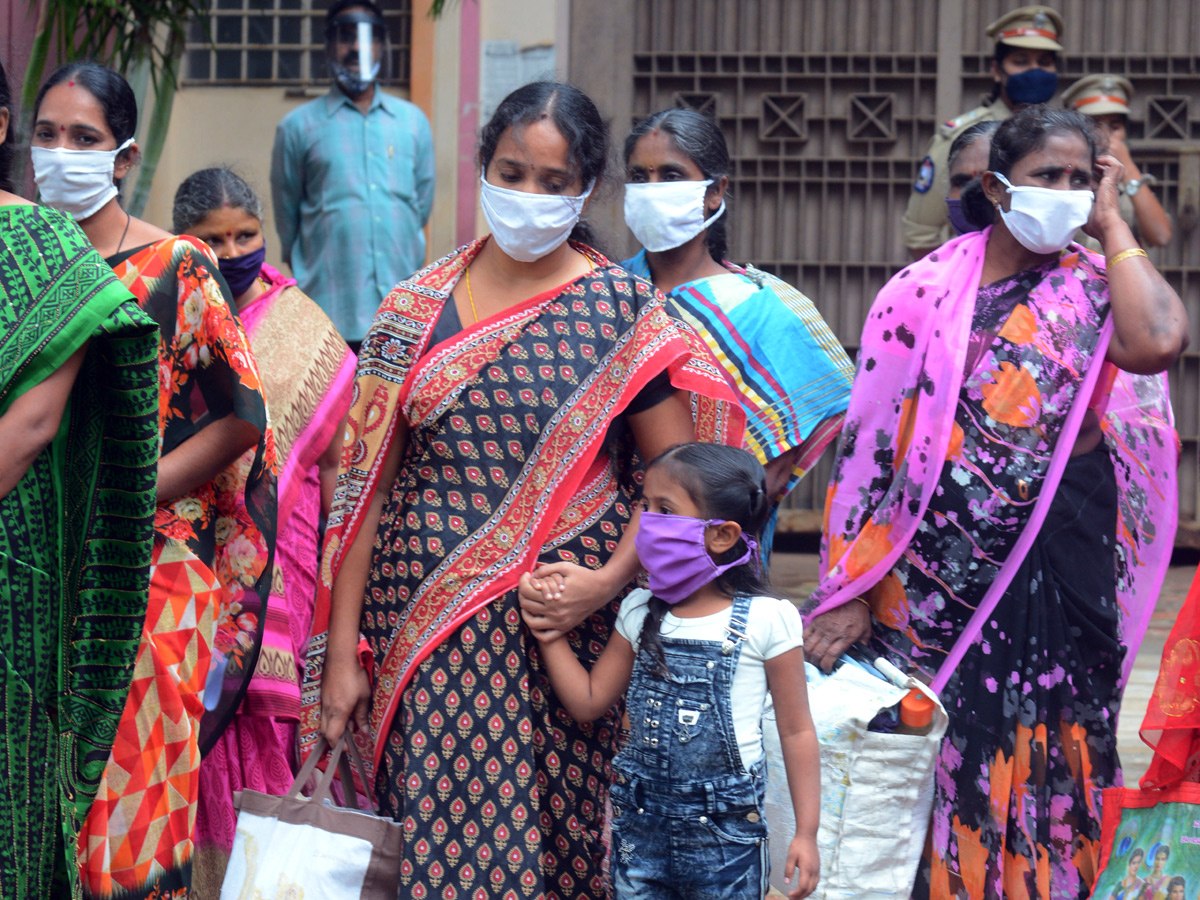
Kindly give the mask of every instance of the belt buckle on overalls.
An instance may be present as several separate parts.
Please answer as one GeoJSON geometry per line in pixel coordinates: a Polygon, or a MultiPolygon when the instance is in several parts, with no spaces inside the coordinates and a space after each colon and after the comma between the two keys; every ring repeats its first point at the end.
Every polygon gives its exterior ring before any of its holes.
{"type": "Polygon", "coordinates": [[[697,724],[700,716],[700,711],[692,709],[680,709],[678,712],[678,723],[685,726],[693,726],[697,724]]]}

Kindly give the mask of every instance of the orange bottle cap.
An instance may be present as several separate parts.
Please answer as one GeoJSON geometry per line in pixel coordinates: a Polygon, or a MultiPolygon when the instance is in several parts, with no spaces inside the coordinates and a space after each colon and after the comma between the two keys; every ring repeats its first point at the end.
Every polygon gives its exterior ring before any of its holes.
{"type": "Polygon", "coordinates": [[[918,690],[912,688],[902,700],[900,706],[900,719],[903,724],[913,728],[922,728],[931,724],[933,716],[934,701],[918,690]]]}

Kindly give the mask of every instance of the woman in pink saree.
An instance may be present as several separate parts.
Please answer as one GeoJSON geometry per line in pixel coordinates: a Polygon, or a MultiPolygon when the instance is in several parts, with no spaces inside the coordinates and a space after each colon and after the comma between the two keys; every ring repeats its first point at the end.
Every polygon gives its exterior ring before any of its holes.
{"type": "Polygon", "coordinates": [[[297,733],[304,654],[314,609],[319,552],[318,531],[332,500],[343,427],[351,402],[355,357],[326,315],[286,277],[264,262],[265,245],[261,227],[261,205],[254,191],[229,168],[210,168],[196,172],[181,184],[175,197],[174,229],[208,242],[217,256],[261,372],[279,458],[278,527],[274,573],[258,663],[236,717],[201,763],[193,881],[198,894],[217,897],[233,841],[236,818],[232,793],[243,788],[281,795],[291,787],[297,761],[297,733]]]}
{"type": "Polygon", "coordinates": [[[1121,781],[1115,734],[1120,693],[1162,579],[1174,535],[1176,447],[1163,372],[1186,346],[1186,316],[1179,298],[1144,256],[1116,210],[1121,164],[1102,152],[1092,123],[1071,112],[1031,106],[1010,117],[995,133],[987,173],[963,195],[969,217],[992,227],[959,237],[901,272],[880,292],[865,325],[857,375],[827,502],[820,581],[805,642],[806,657],[825,668],[856,641],[931,679],[951,717],[936,767],[933,819],[913,896],[924,898],[1087,897],[1099,857],[1100,791],[1121,781]],[[1081,224],[1102,242],[1104,257],[1069,242],[1081,224]]]}

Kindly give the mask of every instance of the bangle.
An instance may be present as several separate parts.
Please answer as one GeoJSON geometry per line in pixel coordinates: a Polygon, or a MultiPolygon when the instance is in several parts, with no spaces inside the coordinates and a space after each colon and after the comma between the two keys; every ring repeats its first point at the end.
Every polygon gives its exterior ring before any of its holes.
{"type": "Polygon", "coordinates": [[[1124,250],[1118,253],[1107,262],[1106,270],[1111,270],[1119,263],[1131,257],[1139,256],[1148,258],[1148,253],[1143,249],[1138,247],[1124,250]]]}
{"type": "Polygon", "coordinates": [[[870,601],[865,598],[861,596],[857,596],[853,599],[857,600],[865,605],[870,609],[871,609],[870,601]]]}

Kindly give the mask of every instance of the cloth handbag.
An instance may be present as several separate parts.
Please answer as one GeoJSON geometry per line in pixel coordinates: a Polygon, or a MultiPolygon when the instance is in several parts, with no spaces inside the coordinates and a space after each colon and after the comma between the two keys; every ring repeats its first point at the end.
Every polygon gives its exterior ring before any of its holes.
{"type": "Polygon", "coordinates": [[[1170,897],[1172,882],[1183,887],[1182,897],[1193,900],[1200,885],[1200,784],[1187,782],[1171,788],[1150,790],[1119,787],[1105,789],[1102,794],[1102,826],[1099,868],[1090,897],[1101,899],[1136,900],[1140,897],[1161,900],[1170,897]],[[1169,852],[1161,874],[1155,875],[1153,869],[1155,857],[1164,846],[1169,852]]]}
{"type": "MultiPolygon", "coordinates": [[[[821,811],[817,840],[822,872],[811,900],[841,900],[852,897],[909,898],[932,810],[934,765],[948,721],[944,708],[932,690],[881,659],[874,665],[888,680],[848,661],[827,677],[807,663],[810,708],[820,747],[821,775],[821,811]],[[912,688],[934,700],[932,726],[928,734],[916,735],[870,731],[867,726],[877,714],[897,705],[912,688]]],[[[786,854],[796,824],[773,710],[764,715],[763,732],[767,763],[766,815],[770,831],[771,885],[786,894],[784,879],[786,854]]]]}
{"type": "Polygon", "coordinates": [[[361,756],[348,729],[334,748],[326,770],[320,773],[311,797],[301,796],[301,789],[310,780],[329,745],[322,736],[285,796],[273,796],[254,791],[235,792],[234,803],[239,812],[234,843],[221,894],[222,900],[240,900],[252,897],[316,897],[331,900],[394,900],[398,895],[403,834],[401,825],[372,811],[359,809],[351,769],[344,751],[348,749],[360,776],[367,784],[361,756]],[[336,772],[348,806],[335,806],[331,791],[336,772]]]}

